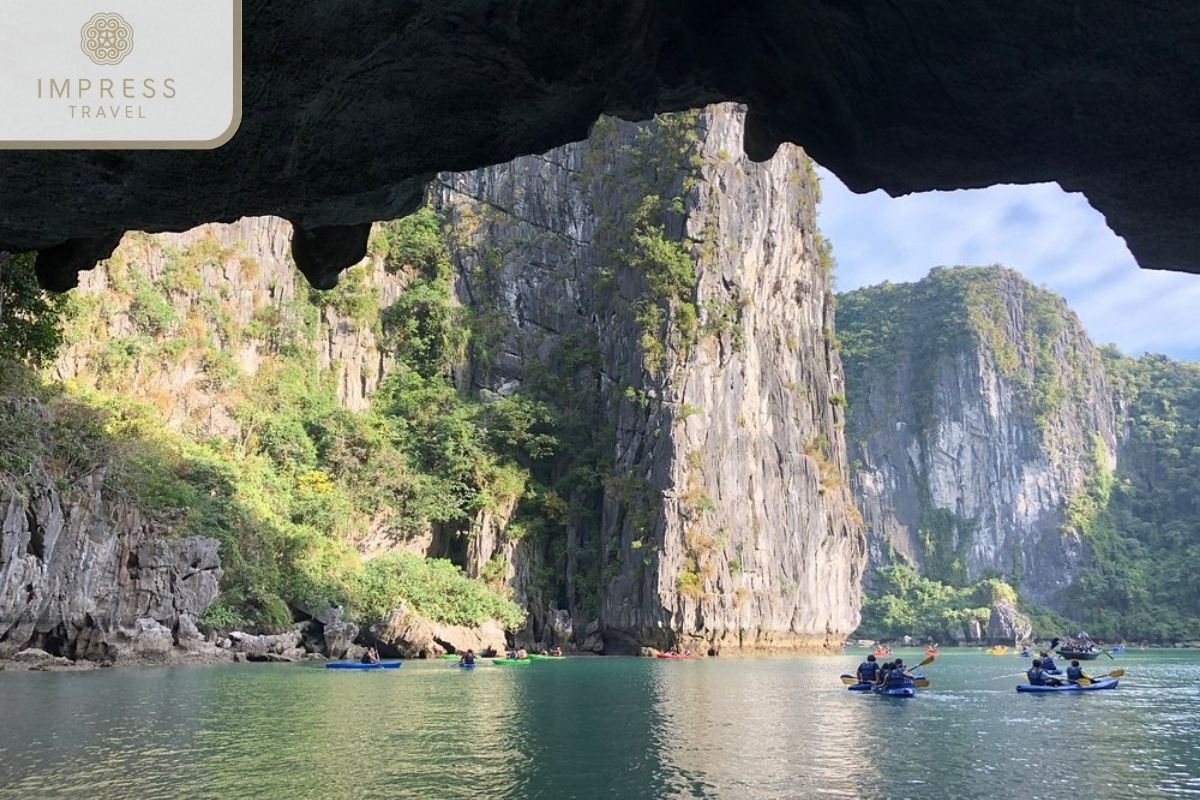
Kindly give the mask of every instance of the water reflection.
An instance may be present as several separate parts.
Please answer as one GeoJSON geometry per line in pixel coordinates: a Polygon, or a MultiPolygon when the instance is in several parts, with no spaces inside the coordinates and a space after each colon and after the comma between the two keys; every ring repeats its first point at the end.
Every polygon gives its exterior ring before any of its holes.
{"type": "Polygon", "coordinates": [[[724,659],[671,662],[636,659],[576,659],[517,668],[487,667],[467,673],[440,663],[410,663],[396,673],[330,673],[316,666],[260,665],[61,674],[0,672],[0,798],[50,797],[165,798],[518,797],[522,798],[801,797],[1174,797],[1200,794],[1200,653],[1135,653],[1119,662],[1130,671],[1120,690],[1072,696],[1025,696],[1012,692],[1022,661],[971,654],[946,653],[927,671],[934,685],[910,702],[848,693],[836,679],[859,659],[724,659]]]}

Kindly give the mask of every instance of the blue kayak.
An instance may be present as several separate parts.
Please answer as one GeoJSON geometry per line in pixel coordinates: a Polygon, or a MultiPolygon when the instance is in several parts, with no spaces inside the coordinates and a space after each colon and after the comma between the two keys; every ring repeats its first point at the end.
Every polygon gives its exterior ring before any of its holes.
{"type": "Polygon", "coordinates": [[[461,669],[473,669],[476,667],[476,663],[463,663],[459,662],[456,666],[461,669]]]}
{"type": "Polygon", "coordinates": [[[857,684],[848,685],[847,688],[850,691],[867,691],[873,689],[873,684],[869,683],[855,683],[857,684]]]}
{"type": "Polygon", "coordinates": [[[1016,686],[1016,692],[1043,693],[1070,692],[1097,691],[1117,688],[1119,681],[1113,677],[1100,680],[1096,680],[1087,685],[1071,684],[1056,686],[1037,686],[1026,684],[1016,686]]]}
{"type": "Polygon", "coordinates": [[[885,696],[900,697],[913,697],[916,693],[915,685],[911,682],[907,682],[902,686],[874,688],[874,693],[885,696]]]}
{"type": "Polygon", "coordinates": [[[402,662],[398,660],[393,661],[385,661],[377,663],[365,663],[353,661],[341,661],[329,662],[325,664],[326,669],[347,670],[365,670],[396,669],[400,667],[402,662]]]}

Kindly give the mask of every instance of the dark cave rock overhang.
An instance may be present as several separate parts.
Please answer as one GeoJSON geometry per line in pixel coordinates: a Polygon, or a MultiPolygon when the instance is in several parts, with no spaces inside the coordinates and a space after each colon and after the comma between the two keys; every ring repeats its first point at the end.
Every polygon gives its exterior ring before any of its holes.
{"type": "Polygon", "coordinates": [[[364,225],[411,211],[432,173],[491,165],[582,138],[601,112],[634,118],[731,99],[748,105],[746,151],[753,159],[767,159],[781,142],[797,142],[858,192],[882,187],[891,194],[1053,180],[1085,195],[1129,245],[1142,267],[1200,272],[1200,151],[1193,144],[1200,109],[1200,4],[1095,2],[1088,4],[1031,0],[1009,3],[860,0],[856,2],[613,0],[363,2],[332,13],[325,5],[283,0],[246,0],[244,123],[230,144],[213,151],[0,151],[0,250],[40,250],[38,273],[47,288],[67,289],[128,230],[169,231],[250,215],[277,214],[296,223],[295,260],[314,286],[328,286],[365,252],[364,225]]]}

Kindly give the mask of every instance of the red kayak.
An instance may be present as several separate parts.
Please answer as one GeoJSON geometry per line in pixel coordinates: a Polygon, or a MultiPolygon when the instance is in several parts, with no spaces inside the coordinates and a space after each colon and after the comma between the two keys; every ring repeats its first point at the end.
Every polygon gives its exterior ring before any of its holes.
{"type": "Polygon", "coordinates": [[[694,654],[670,653],[658,653],[656,658],[665,659],[688,659],[696,657],[694,654]]]}

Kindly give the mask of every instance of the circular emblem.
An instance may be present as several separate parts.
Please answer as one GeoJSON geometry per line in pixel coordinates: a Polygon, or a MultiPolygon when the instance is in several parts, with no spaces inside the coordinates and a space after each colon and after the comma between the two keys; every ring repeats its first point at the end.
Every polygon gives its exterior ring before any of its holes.
{"type": "Polygon", "coordinates": [[[133,50],[133,29],[125,19],[117,13],[96,13],[81,29],[81,49],[96,65],[114,65],[119,63],[133,50]]]}

